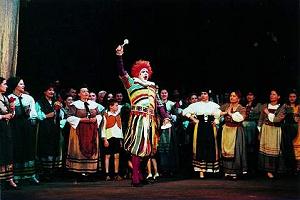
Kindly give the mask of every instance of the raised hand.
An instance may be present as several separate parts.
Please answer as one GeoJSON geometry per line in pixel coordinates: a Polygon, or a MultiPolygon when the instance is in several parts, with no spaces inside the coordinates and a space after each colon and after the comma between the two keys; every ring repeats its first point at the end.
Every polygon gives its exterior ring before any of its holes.
{"type": "Polygon", "coordinates": [[[123,45],[118,45],[118,47],[116,49],[116,55],[118,56],[122,56],[124,52],[123,45]]]}

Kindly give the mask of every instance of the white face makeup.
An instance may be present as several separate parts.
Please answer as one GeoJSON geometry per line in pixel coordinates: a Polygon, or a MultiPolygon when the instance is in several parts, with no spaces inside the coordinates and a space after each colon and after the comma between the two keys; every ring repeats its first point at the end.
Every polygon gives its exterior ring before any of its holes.
{"type": "Polygon", "coordinates": [[[141,70],[139,74],[139,78],[142,80],[148,80],[149,76],[149,74],[148,69],[144,68],[142,69],[141,70]]]}

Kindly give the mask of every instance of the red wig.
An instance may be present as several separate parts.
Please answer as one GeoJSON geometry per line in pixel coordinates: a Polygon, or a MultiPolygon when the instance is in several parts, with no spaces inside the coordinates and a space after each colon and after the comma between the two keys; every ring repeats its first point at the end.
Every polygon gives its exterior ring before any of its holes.
{"type": "Polygon", "coordinates": [[[153,72],[149,61],[141,60],[139,60],[135,62],[132,66],[131,71],[131,75],[134,77],[138,77],[140,73],[140,71],[144,68],[146,68],[148,70],[149,78],[150,78],[153,72]]]}

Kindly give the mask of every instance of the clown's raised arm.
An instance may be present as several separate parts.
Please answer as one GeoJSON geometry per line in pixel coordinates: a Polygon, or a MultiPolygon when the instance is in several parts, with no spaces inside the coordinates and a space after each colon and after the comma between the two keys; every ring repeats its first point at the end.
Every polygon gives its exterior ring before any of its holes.
{"type": "Polygon", "coordinates": [[[124,68],[122,56],[124,52],[123,47],[124,46],[119,45],[116,50],[116,55],[118,56],[117,63],[118,70],[119,76],[123,77],[123,76],[127,74],[124,68]]]}

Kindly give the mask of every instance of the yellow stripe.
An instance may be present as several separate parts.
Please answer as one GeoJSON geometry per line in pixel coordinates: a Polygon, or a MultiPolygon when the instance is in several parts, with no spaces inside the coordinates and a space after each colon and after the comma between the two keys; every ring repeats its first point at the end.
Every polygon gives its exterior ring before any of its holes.
{"type": "Polygon", "coordinates": [[[196,154],[197,140],[198,125],[198,122],[197,122],[194,127],[193,142],[193,158],[196,159],[196,154]]]}

